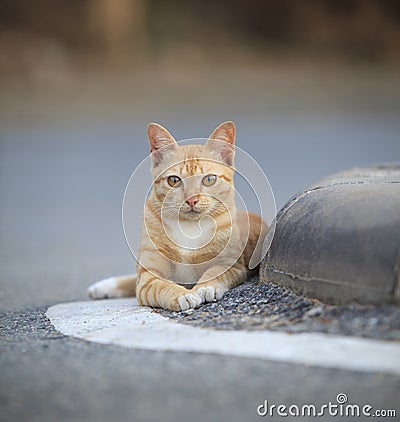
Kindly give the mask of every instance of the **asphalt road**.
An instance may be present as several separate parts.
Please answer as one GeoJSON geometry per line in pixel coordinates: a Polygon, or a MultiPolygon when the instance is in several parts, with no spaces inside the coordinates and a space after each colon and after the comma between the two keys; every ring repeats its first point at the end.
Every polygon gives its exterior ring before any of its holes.
{"type": "MultiPolygon", "coordinates": [[[[87,125],[72,121],[46,126],[35,124],[25,127],[3,125],[0,130],[1,145],[0,164],[0,251],[1,309],[8,310],[47,305],[60,301],[84,299],[88,284],[107,276],[132,272],[134,263],[124,238],[121,221],[122,198],[126,184],[134,168],[147,155],[146,121],[118,122],[120,121],[95,121],[87,125]]],[[[284,123],[295,116],[289,115],[269,120],[264,118],[255,119],[250,116],[241,116],[236,119],[238,128],[238,143],[255,157],[267,174],[275,193],[278,209],[294,194],[313,182],[333,172],[363,163],[394,161],[400,157],[400,120],[385,116],[354,116],[351,120],[348,115],[322,116],[317,120],[312,115],[304,116],[292,124],[284,123]],[[260,141],[265,126],[270,132],[260,141]]],[[[176,119],[169,125],[177,137],[206,136],[222,117],[206,121],[186,123],[183,129],[176,119]]],[[[139,229],[141,208],[138,203],[137,224],[139,229]]]]}
{"type": "MultiPolygon", "coordinates": [[[[65,337],[54,331],[43,314],[43,310],[11,313],[2,318],[1,386],[1,421],[153,421],[157,420],[205,422],[224,421],[236,422],[261,420],[257,413],[257,406],[267,400],[272,404],[300,405],[310,403],[319,406],[330,402],[335,403],[338,393],[345,393],[351,403],[370,404],[375,409],[397,409],[400,384],[400,377],[395,376],[313,368],[297,365],[281,364],[252,359],[240,359],[210,355],[140,351],[111,346],[104,346],[65,337]]],[[[322,420],[336,420],[326,415],[322,420]]]]}
{"type": "Polygon", "coordinates": [[[345,85],[340,78],[333,84],[322,77],[280,83],[259,73],[248,75],[249,80],[236,90],[238,77],[210,79],[211,91],[217,84],[224,84],[224,97],[213,103],[196,85],[183,87],[176,80],[159,102],[155,86],[144,85],[147,101],[143,106],[129,89],[136,103],[119,113],[123,87],[107,97],[98,85],[99,97],[94,100],[80,99],[66,106],[56,94],[44,105],[34,97],[29,102],[1,97],[0,152],[0,306],[2,313],[0,420],[58,421],[71,420],[174,421],[257,420],[256,407],[266,399],[279,403],[323,403],[334,400],[339,391],[348,394],[353,402],[370,403],[377,408],[392,408],[398,401],[399,377],[311,368],[252,360],[190,354],[152,353],[91,344],[61,336],[53,331],[43,314],[46,307],[54,303],[85,299],[87,286],[98,279],[111,275],[131,272],[135,264],[125,243],[121,223],[121,202],[126,183],[132,171],[148,152],[144,126],[151,120],[163,123],[180,139],[208,135],[220,121],[234,119],[238,128],[238,144],[257,159],[269,178],[279,207],[294,194],[324,176],[353,166],[398,160],[400,156],[399,121],[400,96],[396,87],[397,77],[386,79],[376,88],[357,74],[345,85]],[[176,89],[175,103],[170,107],[168,100],[176,89]]]}

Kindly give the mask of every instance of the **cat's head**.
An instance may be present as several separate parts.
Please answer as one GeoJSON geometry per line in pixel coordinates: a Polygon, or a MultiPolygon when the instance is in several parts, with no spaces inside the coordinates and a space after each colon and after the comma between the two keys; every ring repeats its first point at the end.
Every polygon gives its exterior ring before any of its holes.
{"type": "Polygon", "coordinates": [[[148,136],[150,145],[153,181],[153,200],[157,202],[157,208],[162,212],[164,217],[173,216],[178,214],[180,218],[190,220],[198,220],[207,215],[215,217],[219,214],[232,211],[234,207],[234,170],[233,166],[234,160],[235,124],[229,121],[217,126],[204,145],[186,145],[180,146],[166,129],[155,123],[148,124],[148,136]]]}

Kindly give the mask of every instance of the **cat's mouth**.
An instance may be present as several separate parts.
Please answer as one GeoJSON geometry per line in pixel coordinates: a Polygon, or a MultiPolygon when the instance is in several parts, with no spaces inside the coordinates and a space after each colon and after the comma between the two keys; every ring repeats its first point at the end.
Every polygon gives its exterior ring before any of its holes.
{"type": "Polygon", "coordinates": [[[182,210],[182,215],[181,213],[182,218],[188,219],[191,220],[196,220],[200,218],[204,213],[204,210],[195,209],[191,208],[190,210],[190,208],[182,210]]]}
{"type": "Polygon", "coordinates": [[[189,209],[185,210],[185,213],[188,214],[199,214],[203,212],[201,210],[197,210],[192,208],[193,209],[189,209]]]}
{"type": "Polygon", "coordinates": [[[202,204],[198,204],[192,207],[187,205],[188,204],[182,204],[180,207],[179,212],[182,217],[182,218],[193,219],[198,219],[201,217],[206,215],[209,211],[209,207],[202,204]]]}

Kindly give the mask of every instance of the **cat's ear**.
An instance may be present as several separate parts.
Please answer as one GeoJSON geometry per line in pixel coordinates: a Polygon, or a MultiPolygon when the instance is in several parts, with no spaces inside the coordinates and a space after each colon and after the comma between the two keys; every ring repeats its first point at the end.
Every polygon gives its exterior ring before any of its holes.
{"type": "Polygon", "coordinates": [[[233,165],[234,157],[234,148],[236,132],[235,124],[231,121],[227,121],[219,125],[213,132],[210,136],[206,144],[208,148],[218,153],[220,159],[225,163],[231,166],[233,165]]]}
{"type": "Polygon", "coordinates": [[[173,137],[165,128],[160,125],[156,123],[150,123],[147,128],[147,132],[150,146],[151,158],[154,166],[156,166],[162,161],[164,156],[169,153],[173,150],[178,147],[177,143],[173,137]]]}

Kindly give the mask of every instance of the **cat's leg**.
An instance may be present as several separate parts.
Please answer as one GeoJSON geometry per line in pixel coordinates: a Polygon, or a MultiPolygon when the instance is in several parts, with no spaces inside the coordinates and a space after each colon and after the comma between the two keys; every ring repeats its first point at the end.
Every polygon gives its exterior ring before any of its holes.
{"type": "Polygon", "coordinates": [[[221,299],[225,292],[243,283],[247,278],[249,274],[247,268],[241,263],[238,262],[228,269],[222,266],[215,266],[205,271],[197,284],[193,287],[192,291],[201,297],[204,302],[209,302],[221,299]]]}
{"type": "Polygon", "coordinates": [[[120,276],[112,277],[98,281],[90,286],[87,291],[90,298],[94,299],[115,298],[136,296],[137,275],[127,275],[125,276],[120,276]]]}
{"type": "Polygon", "coordinates": [[[170,280],[172,273],[171,261],[157,249],[153,247],[147,242],[145,237],[142,237],[145,239],[140,250],[137,268],[138,280],[136,288],[136,294],[139,304],[154,307],[159,307],[176,311],[185,310],[198,307],[203,302],[200,296],[170,280]]]}
{"type": "Polygon", "coordinates": [[[167,272],[163,272],[159,263],[157,270],[157,272],[148,270],[138,265],[138,281],[136,289],[137,297],[139,304],[154,307],[159,307],[175,311],[185,310],[198,307],[203,301],[199,295],[174,282],[167,279],[167,272]]]}

